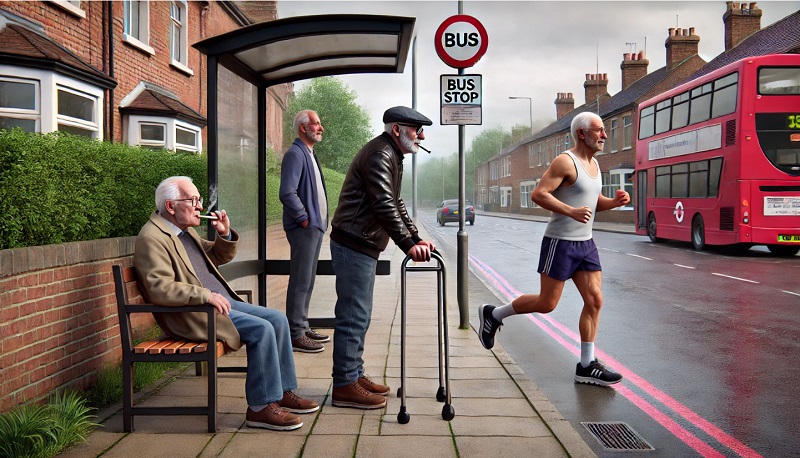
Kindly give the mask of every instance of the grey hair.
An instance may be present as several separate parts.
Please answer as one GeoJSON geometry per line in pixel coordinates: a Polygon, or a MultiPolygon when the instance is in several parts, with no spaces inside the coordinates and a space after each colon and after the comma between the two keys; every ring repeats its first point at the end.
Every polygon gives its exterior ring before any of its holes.
{"type": "Polygon", "coordinates": [[[387,133],[391,134],[392,132],[392,126],[396,124],[398,124],[394,122],[390,122],[392,123],[386,123],[384,126],[384,131],[387,133]]]}
{"type": "Polygon", "coordinates": [[[293,130],[296,136],[300,137],[300,125],[305,124],[310,122],[310,113],[317,113],[312,110],[302,110],[297,113],[294,119],[293,124],[293,130]]]}
{"type": "Polygon", "coordinates": [[[585,131],[589,129],[593,120],[597,119],[602,122],[602,118],[598,115],[591,112],[588,111],[580,113],[574,117],[571,123],[571,134],[576,144],[580,143],[580,140],[578,136],[578,130],[582,129],[585,131]]]}
{"type": "Polygon", "coordinates": [[[180,196],[179,183],[183,181],[187,181],[191,183],[193,181],[191,177],[181,176],[173,176],[163,180],[157,187],[155,193],[155,202],[159,213],[166,213],[166,201],[178,199],[180,196]]]}

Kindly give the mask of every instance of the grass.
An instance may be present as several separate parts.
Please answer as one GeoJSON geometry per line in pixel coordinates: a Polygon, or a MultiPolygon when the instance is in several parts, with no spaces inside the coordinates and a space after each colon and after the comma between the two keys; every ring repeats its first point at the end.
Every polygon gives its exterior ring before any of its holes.
{"type": "Polygon", "coordinates": [[[83,441],[97,424],[93,422],[92,408],[88,407],[84,398],[77,392],[55,393],[50,399],[48,404],[19,406],[0,416],[0,457],[27,458],[48,458],[54,456],[72,444],[83,441]]]}

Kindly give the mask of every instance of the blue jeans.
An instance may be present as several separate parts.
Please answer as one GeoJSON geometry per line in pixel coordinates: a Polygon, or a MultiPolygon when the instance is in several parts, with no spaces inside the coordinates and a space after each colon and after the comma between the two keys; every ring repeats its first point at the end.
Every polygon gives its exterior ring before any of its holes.
{"type": "Polygon", "coordinates": [[[345,386],[354,382],[363,374],[363,355],[365,338],[371,319],[374,286],[377,261],[371,257],[345,247],[331,240],[330,245],[332,263],[336,276],[337,301],[335,307],[335,316],[333,358],[333,387],[345,386]]]}
{"type": "Polygon", "coordinates": [[[297,383],[287,318],[279,311],[243,302],[231,301],[232,307],[230,317],[239,333],[242,341],[246,346],[247,355],[246,398],[249,406],[258,406],[280,401],[284,392],[296,389],[297,383]]]}

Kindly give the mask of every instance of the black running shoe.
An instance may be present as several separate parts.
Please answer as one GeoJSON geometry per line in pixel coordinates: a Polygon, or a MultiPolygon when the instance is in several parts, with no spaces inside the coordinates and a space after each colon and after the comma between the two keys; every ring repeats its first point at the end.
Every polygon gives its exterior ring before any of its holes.
{"type": "Polygon", "coordinates": [[[577,363],[576,374],[574,379],[576,383],[593,384],[601,386],[608,386],[620,382],[622,378],[622,375],[610,370],[605,367],[595,359],[589,366],[585,368],[580,363],[577,363]]]}
{"type": "Polygon", "coordinates": [[[493,317],[492,312],[496,307],[488,304],[484,304],[478,307],[478,314],[480,321],[480,327],[478,331],[480,341],[486,349],[491,349],[494,345],[494,338],[497,331],[502,325],[502,323],[493,317]]]}

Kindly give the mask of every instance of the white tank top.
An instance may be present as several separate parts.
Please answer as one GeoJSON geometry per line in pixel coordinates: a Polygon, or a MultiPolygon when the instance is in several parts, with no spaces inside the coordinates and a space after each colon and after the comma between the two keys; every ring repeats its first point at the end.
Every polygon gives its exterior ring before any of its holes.
{"type": "Polygon", "coordinates": [[[571,151],[565,151],[570,157],[575,165],[577,177],[574,183],[567,187],[561,187],[552,192],[552,195],[562,202],[573,207],[589,207],[592,212],[590,220],[584,224],[559,213],[553,212],[544,235],[551,238],[556,239],[575,241],[584,241],[592,238],[592,228],[597,202],[602,190],[602,180],[599,165],[596,159],[592,158],[597,167],[597,175],[593,176],[587,171],[581,162],[571,151]]]}

